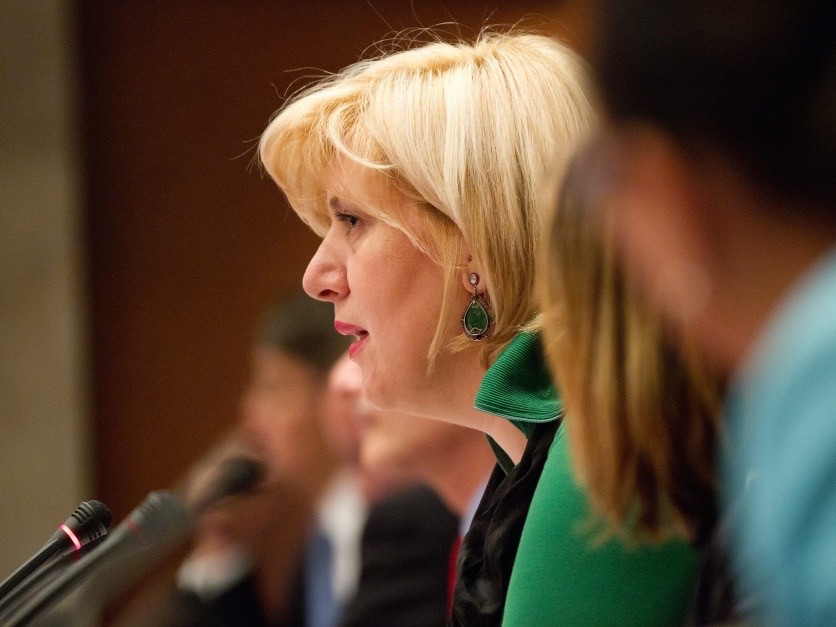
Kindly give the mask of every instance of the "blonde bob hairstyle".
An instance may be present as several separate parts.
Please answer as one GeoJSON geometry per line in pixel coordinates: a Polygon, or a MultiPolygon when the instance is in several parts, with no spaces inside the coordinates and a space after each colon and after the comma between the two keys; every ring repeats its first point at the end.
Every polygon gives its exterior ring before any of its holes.
{"type": "Polygon", "coordinates": [[[549,193],[551,210],[540,250],[538,292],[540,297],[542,334],[546,355],[564,399],[566,425],[573,468],[605,527],[605,534],[651,541],[675,537],[700,540],[713,524],[716,512],[715,450],[720,421],[721,382],[693,352],[669,341],[656,314],[647,304],[632,281],[619,269],[614,248],[594,195],[599,191],[589,154],[582,151],[567,166],[558,192],[549,193]]]}
{"type": "MultiPolygon", "coordinates": [[[[494,311],[494,333],[482,342],[482,360],[486,365],[535,314],[534,275],[541,222],[538,212],[541,178],[556,153],[589,129],[594,118],[581,63],[573,51],[545,36],[484,32],[472,43],[438,41],[360,62],[303,90],[289,101],[264,131],[259,145],[261,161],[299,216],[321,237],[331,224],[324,185],[340,162],[360,166],[367,187],[379,190],[361,198],[361,208],[404,232],[416,246],[438,263],[444,271],[445,289],[435,336],[429,351],[430,369],[444,342],[445,321],[452,319],[455,290],[464,289],[459,275],[470,256],[494,311]],[[401,216],[387,192],[394,192],[416,202],[419,215],[401,216]]],[[[450,348],[466,345],[458,340],[450,348]]]]}

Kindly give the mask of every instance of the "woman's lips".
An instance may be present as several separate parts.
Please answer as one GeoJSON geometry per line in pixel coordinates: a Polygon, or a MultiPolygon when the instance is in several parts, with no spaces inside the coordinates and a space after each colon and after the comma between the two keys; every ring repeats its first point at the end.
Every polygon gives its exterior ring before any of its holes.
{"type": "Polygon", "coordinates": [[[359,336],[366,333],[365,330],[355,325],[339,321],[335,321],[334,326],[337,332],[342,335],[354,335],[359,336]]]}
{"type": "Polygon", "coordinates": [[[368,338],[367,333],[355,341],[351,343],[348,349],[349,358],[353,359],[355,355],[363,346],[368,338]]]}
{"type": "Polygon", "coordinates": [[[357,339],[349,345],[348,353],[350,358],[353,358],[355,354],[359,351],[368,339],[368,332],[357,326],[339,321],[335,321],[334,325],[337,332],[345,336],[354,335],[357,339]]]}

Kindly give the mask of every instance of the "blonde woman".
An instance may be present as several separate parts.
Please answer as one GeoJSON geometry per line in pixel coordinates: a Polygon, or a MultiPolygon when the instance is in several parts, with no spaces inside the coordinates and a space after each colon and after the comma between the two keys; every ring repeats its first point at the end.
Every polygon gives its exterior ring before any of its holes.
{"type": "Polygon", "coordinates": [[[377,407],[459,423],[488,433],[499,461],[460,552],[452,622],[459,624],[660,623],[680,619],[695,561],[693,550],[679,544],[632,552],[625,550],[597,551],[576,527],[587,517],[585,498],[574,490],[561,421],[562,407],[546,368],[536,333],[523,331],[535,317],[535,261],[541,229],[539,190],[547,163],[592,128],[594,115],[578,60],[572,52],[548,38],[533,34],[484,34],[472,43],[432,43],[360,62],[300,93],[279,113],[264,132],[260,146],[261,160],[296,212],[324,239],[305,272],[304,287],[311,296],[334,304],[336,330],[355,339],[348,352],[362,370],[364,395],[377,407]],[[557,511],[567,523],[561,530],[551,524],[557,511]]]}

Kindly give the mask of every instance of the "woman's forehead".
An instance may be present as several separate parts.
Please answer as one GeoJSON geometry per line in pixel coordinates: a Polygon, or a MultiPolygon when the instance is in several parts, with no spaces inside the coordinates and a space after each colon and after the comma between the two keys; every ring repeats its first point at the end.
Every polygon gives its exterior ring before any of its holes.
{"type": "Polygon", "coordinates": [[[330,205],[333,199],[346,203],[361,206],[372,206],[398,202],[397,193],[391,178],[384,173],[358,163],[346,157],[337,157],[326,171],[322,180],[326,201],[330,205]]]}

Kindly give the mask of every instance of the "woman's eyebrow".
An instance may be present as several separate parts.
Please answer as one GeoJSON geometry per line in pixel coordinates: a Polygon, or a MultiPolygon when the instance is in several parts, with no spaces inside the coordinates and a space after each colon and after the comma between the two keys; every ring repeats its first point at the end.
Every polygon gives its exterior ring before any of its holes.
{"type": "Polygon", "coordinates": [[[339,197],[335,196],[331,196],[328,200],[328,205],[330,209],[336,211],[342,208],[343,204],[339,197]]]}
{"type": "Polygon", "coordinates": [[[356,205],[348,201],[344,200],[337,196],[331,196],[328,200],[328,205],[330,209],[334,212],[355,211],[358,209],[356,205]]]}

